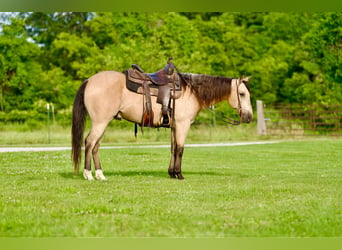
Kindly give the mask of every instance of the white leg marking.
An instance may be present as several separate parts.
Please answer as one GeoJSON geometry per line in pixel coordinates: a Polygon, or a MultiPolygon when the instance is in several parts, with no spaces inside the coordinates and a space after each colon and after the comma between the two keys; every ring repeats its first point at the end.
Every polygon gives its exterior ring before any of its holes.
{"type": "Polygon", "coordinates": [[[93,175],[92,177],[91,169],[90,171],[85,169],[84,170],[83,175],[86,180],[91,180],[89,181],[94,180],[93,175]]]}
{"type": "Polygon", "coordinates": [[[106,180],[106,178],[103,173],[102,169],[99,169],[95,171],[95,176],[97,180],[106,180]]]}

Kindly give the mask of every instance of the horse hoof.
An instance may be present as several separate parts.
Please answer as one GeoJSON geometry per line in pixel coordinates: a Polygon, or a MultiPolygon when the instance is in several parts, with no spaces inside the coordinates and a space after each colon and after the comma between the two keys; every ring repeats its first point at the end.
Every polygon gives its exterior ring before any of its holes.
{"type": "Polygon", "coordinates": [[[176,178],[176,174],[173,172],[169,172],[169,175],[171,179],[172,179],[176,178]]]}
{"type": "Polygon", "coordinates": [[[101,169],[99,169],[95,171],[95,176],[97,180],[106,180],[106,178],[103,173],[101,169]]]}
{"type": "Polygon", "coordinates": [[[181,175],[183,174],[180,174],[177,176],[179,180],[184,180],[185,178],[181,175]]]}
{"type": "Polygon", "coordinates": [[[85,169],[83,173],[83,178],[84,176],[85,180],[89,180],[90,181],[94,180],[93,176],[92,175],[91,170],[87,170],[85,169]]]}

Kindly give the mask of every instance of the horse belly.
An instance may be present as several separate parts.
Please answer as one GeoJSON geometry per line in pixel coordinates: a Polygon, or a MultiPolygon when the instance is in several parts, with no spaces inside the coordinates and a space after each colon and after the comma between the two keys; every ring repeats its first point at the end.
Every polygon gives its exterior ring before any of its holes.
{"type": "MultiPolygon", "coordinates": [[[[142,95],[134,93],[126,89],[123,92],[121,105],[120,108],[120,113],[121,117],[128,121],[136,123],[141,124],[143,116],[145,101],[142,95]]],[[[161,108],[162,108],[161,104],[157,104],[157,98],[153,96],[151,98],[152,110],[154,114],[153,123],[153,125],[157,127],[160,126],[161,122],[161,108]]]]}

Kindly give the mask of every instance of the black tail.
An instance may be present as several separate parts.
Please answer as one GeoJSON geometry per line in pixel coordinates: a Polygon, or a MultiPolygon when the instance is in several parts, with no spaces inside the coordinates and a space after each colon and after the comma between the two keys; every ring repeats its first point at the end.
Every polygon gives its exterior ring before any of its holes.
{"type": "Polygon", "coordinates": [[[74,168],[75,174],[79,174],[79,167],[81,160],[81,150],[83,142],[83,136],[86,118],[87,111],[85,107],[84,100],[84,93],[88,80],[85,80],[81,86],[80,87],[76,95],[74,102],[72,116],[72,157],[74,165],[74,168]]]}

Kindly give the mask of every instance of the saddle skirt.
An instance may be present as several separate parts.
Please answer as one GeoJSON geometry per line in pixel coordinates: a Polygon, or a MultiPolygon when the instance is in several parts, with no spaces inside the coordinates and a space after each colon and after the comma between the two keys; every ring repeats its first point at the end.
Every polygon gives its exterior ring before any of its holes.
{"type": "Polygon", "coordinates": [[[131,68],[124,71],[126,78],[126,85],[127,89],[135,93],[141,94],[145,94],[143,84],[148,84],[150,91],[150,95],[159,97],[158,99],[164,98],[159,95],[164,95],[163,92],[167,92],[171,91],[172,98],[176,99],[180,97],[181,91],[181,81],[179,75],[176,73],[169,75],[165,73],[164,69],[158,71],[154,73],[143,73],[135,68],[131,68]],[[170,91],[162,91],[165,89],[170,91]],[[173,93],[175,89],[175,97],[173,93]]]}

